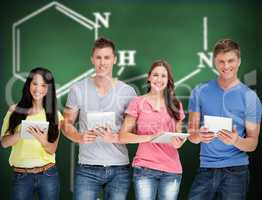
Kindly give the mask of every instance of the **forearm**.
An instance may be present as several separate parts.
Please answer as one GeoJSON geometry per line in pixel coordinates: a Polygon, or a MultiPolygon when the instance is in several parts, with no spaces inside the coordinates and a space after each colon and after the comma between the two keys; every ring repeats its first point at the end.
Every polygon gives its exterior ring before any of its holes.
{"type": "Polygon", "coordinates": [[[260,123],[246,122],[245,126],[246,130],[246,136],[247,137],[243,138],[237,135],[238,136],[235,142],[234,141],[234,146],[241,150],[242,151],[247,152],[251,152],[255,150],[257,146],[259,139],[260,127],[260,123]]]}
{"type": "Polygon", "coordinates": [[[140,143],[147,142],[151,141],[154,136],[155,135],[139,135],[127,132],[123,133],[123,132],[119,134],[119,142],[122,143],[140,143]]]}
{"type": "Polygon", "coordinates": [[[198,112],[190,112],[189,114],[188,131],[190,135],[188,138],[190,142],[191,142],[195,144],[199,144],[201,141],[201,139],[199,135],[200,128],[199,130],[200,124],[200,113],[198,112]]]}
{"type": "Polygon", "coordinates": [[[120,134],[119,133],[117,134],[112,134],[112,139],[111,143],[122,144],[126,144],[126,143],[120,140],[120,134]]]}
{"type": "Polygon", "coordinates": [[[53,142],[55,143],[51,143],[47,141],[46,142],[42,144],[42,145],[46,152],[50,154],[54,154],[56,152],[57,146],[57,141],[53,142]]]}
{"type": "Polygon", "coordinates": [[[237,140],[234,145],[236,147],[240,150],[246,152],[250,152],[255,151],[255,150],[257,146],[257,141],[256,139],[247,137],[248,138],[243,138],[239,136],[237,140]]]}
{"type": "Polygon", "coordinates": [[[18,141],[19,139],[20,138],[18,133],[16,133],[12,135],[6,135],[2,137],[1,142],[2,147],[5,148],[15,145],[18,141]]]}
{"type": "Polygon", "coordinates": [[[76,143],[79,143],[80,139],[81,141],[81,136],[75,127],[70,123],[64,122],[61,127],[62,127],[62,132],[65,137],[76,143]]]}

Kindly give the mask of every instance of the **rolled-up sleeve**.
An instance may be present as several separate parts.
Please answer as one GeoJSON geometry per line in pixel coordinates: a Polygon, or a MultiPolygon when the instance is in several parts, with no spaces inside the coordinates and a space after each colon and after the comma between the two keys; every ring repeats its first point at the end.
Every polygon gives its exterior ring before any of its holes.
{"type": "Polygon", "coordinates": [[[189,101],[189,112],[199,112],[201,111],[200,100],[200,88],[198,87],[194,89],[191,94],[189,101]]]}
{"type": "Polygon", "coordinates": [[[81,96],[80,89],[78,87],[74,86],[73,85],[70,89],[69,93],[68,94],[66,105],[66,107],[74,109],[78,109],[77,110],[80,108],[81,102],[81,96]]]}
{"type": "Polygon", "coordinates": [[[254,91],[250,91],[245,94],[246,109],[245,118],[246,122],[247,121],[255,123],[260,123],[261,121],[261,116],[262,108],[261,103],[258,97],[254,91]]]}

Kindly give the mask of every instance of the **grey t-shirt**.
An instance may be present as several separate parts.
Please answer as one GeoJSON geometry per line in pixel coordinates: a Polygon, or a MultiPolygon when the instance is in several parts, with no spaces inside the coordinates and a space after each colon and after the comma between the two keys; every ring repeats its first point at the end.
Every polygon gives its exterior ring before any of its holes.
{"type": "MultiPolygon", "coordinates": [[[[118,132],[123,122],[124,114],[129,102],[136,94],[135,90],[131,87],[123,82],[118,80],[112,88],[105,96],[101,96],[97,91],[96,86],[90,78],[87,78],[76,83],[72,86],[68,95],[66,106],[70,108],[78,109],[79,113],[79,126],[80,132],[87,131],[87,112],[115,112],[116,120],[116,126],[113,131],[114,133],[118,132]]],[[[95,142],[88,144],[79,144],[79,163],[83,164],[98,165],[103,165],[107,166],[112,165],[124,165],[129,163],[128,152],[126,145],[122,144],[113,144],[104,142],[101,138],[98,137],[95,142]]]]}

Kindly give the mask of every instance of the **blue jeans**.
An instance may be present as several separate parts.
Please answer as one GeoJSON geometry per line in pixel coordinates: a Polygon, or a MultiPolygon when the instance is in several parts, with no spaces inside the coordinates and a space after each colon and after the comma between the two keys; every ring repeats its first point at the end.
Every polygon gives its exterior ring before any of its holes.
{"type": "Polygon", "coordinates": [[[249,178],[249,171],[248,166],[240,166],[220,168],[201,168],[199,169],[191,188],[188,200],[210,200],[214,199],[229,200],[246,200],[246,194],[248,190],[249,178]]]}
{"type": "Polygon", "coordinates": [[[14,172],[13,177],[12,184],[12,188],[11,199],[14,200],[31,200],[35,199],[35,194],[37,194],[39,200],[59,200],[59,194],[60,188],[59,177],[57,168],[54,166],[50,168],[47,171],[35,174],[29,173],[20,173],[14,172]]]}
{"type": "Polygon", "coordinates": [[[136,199],[139,200],[152,200],[156,199],[156,197],[160,200],[176,200],[179,192],[180,183],[182,178],[181,174],[172,173],[156,170],[143,167],[134,167],[133,170],[133,179],[136,199]]]}
{"type": "Polygon", "coordinates": [[[119,166],[98,166],[94,165],[78,164],[75,171],[74,195],[74,200],[96,200],[99,198],[99,194],[104,188],[104,200],[123,200],[127,199],[130,183],[130,170],[129,165],[119,166]]]}

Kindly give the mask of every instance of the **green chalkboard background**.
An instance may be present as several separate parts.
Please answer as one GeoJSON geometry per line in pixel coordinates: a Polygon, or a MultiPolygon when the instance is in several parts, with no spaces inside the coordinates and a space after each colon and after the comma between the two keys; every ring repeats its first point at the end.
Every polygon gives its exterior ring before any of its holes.
{"type": "MultiPolygon", "coordinates": [[[[96,1],[92,0],[58,1],[51,6],[51,1],[45,0],[23,0],[1,1],[0,14],[0,75],[1,85],[0,116],[1,122],[9,106],[17,101],[20,97],[24,74],[34,67],[39,66],[44,66],[52,70],[55,76],[59,92],[59,106],[62,111],[66,98],[66,92],[70,82],[92,68],[90,61],[91,46],[97,33],[92,27],[86,27],[81,23],[88,19],[95,23],[96,19],[94,13],[110,13],[108,24],[99,22],[100,27],[97,32],[98,36],[106,36],[115,41],[118,50],[135,51],[133,66],[124,66],[124,71],[118,76],[120,68],[119,63],[115,66],[114,73],[119,79],[124,80],[136,88],[138,94],[144,94],[146,81],[144,77],[153,61],[160,58],[165,59],[172,65],[174,77],[177,82],[177,93],[186,111],[190,92],[197,84],[217,77],[212,66],[199,57],[199,52],[208,60],[214,44],[220,38],[231,38],[239,42],[242,52],[242,62],[239,73],[241,80],[255,90],[261,98],[262,92],[261,82],[262,28],[262,4],[255,1],[214,1],[169,1],[163,0],[155,1],[122,1],[118,0],[96,1]],[[46,5],[51,7],[47,10],[40,12],[46,5]],[[206,24],[207,32],[203,31],[206,24]],[[72,18],[79,18],[78,22],[72,18]],[[202,69],[198,66],[202,62],[202,69]],[[13,37],[13,29],[16,37],[13,37]],[[190,76],[195,72],[195,76],[190,76]]],[[[70,175],[71,167],[77,158],[77,146],[61,136],[57,154],[57,164],[60,172],[61,188],[61,199],[72,199],[72,193],[70,189],[70,175]]],[[[185,200],[191,184],[199,164],[199,146],[188,142],[179,150],[184,170],[179,199],[185,200]]],[[[262,162],[262,150],[260,143],[257,150],[250,154],[250,167],[251,171],[250,190],[248,196],[249,200],[259,199],[262,162]]],[[[12,169],[9,167],[8,160],[10,149],[0,148],[0,199],[10,199],[10,191],[12,169]]],[[[129,145],[131,159],[136,151],[136,145],[129,145]]],[[[129,198],[134,200],[134,194],[131,188],[129,198]]],[[[186,119],[185,118],[184,128],[186,132],[186,119]]]]}

